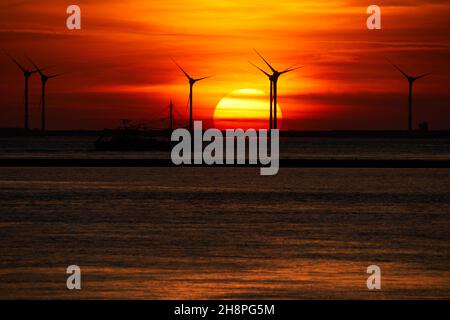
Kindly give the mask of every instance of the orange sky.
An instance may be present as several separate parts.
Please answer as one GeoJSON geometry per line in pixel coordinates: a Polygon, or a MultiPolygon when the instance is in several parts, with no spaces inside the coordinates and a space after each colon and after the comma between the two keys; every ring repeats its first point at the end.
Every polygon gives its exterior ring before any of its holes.
{"type": "MultiPolygon", "coordinates": [[[[63,77],[48,82],[48,129],[98,129],[117,126],[121,117],[143,122],[158,120],[166,115],[165,107],[171,96],[180,113],[187,117],[188,86],[185,78],[171,61],[171,56],[195,77],[212,75],[212,78],[197,84],[194,91],[195,117],[212,125],[211,120],[217,103],[232,91],[245,88],[268,91],[268,81],[249,64],[248,59],[263,66],[253,51],[256,47],[280,70],[296,63],[306,67],[282,77],[279,83],[279,102],[283,111],[282,129],[309,130],[356,129],[406,129],[407,82],[386,61],[386,56],[414,75],[433,71],[432,77],[418,81],[415,87],[415,122],[428,120],[432,129],[450,129],[450,45],[449,30],[450,4],[447,0],[375,1],[382,9],[382,31],[366,30],[366,9],[372,2],[357,0],[338,1],[260,0],[256,1],[232,0],[170,0],[162,1],[140,0],[76,0],[72,2],[53,0],[30,1],[2,0],[0,7],[0,46],[25,63],[25,52],[42,65],[52,65],[51,72],[70,72],[63,77]],[[77,3],[82,9],[82,31],[68,31],[65,26],[66,6],[77,3]]],[[[4,54],[0,59],[0,127],[22,127],[23,78],[4,54]]],[[[33,77],[30,84],[31,125],[36,128],[39,124],[40,86],[38,77],[33,77]]]]}

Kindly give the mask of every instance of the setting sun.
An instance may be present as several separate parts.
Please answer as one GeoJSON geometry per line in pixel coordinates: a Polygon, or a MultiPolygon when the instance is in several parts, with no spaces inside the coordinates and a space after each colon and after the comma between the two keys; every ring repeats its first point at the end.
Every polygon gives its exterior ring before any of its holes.
{"type": "MultiPolygon", "coordinates": [[[[269,124],[270,109],[269,106],[269,95],[260,90],[254,89],[240,89],[232,92],[220,100],[215,109],[214,114],[214,122],[216,127],[221,129],[234,128],[240,128],[244,129],[253,128],[268,128],[269,124]]],[[[277,112],[278,114],[278,119],[282,119],[282,113],[280,108],[280,104],[278,104],[277,112]]]]}

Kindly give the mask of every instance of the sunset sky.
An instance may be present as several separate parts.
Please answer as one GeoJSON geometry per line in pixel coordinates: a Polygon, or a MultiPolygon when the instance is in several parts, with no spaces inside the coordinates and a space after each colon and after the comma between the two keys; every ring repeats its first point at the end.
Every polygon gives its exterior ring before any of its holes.
{"type": "MultiPolygon", "coordinates": [[[[405,129],[407,124],[407,81],[386,61],[387,57],[414,76],[432,71],[433,75],[415,84],[414,123],[429,121],[431,129],[450,129],[450,3],[446,0],[343,1],[191,0],[167,0],[163,1],[141,0],[75,0],[71,2],[56,0],[27,1],[2,0],[0,6],[0,46],[26,65],[25,53],[42,66],[52,66],[48,73],[69,72],[63,77],[49,81],[47,99],[48,129],[98,129],[117,126],[122,118],[138,121],[147,121],[161,127],[161,118],[167,115],[167,106],[171,97],[179,112],[187,119],[188,82],[171,60],[171,56],[194,77],[213,76],[196,84],[194,91],[194,118],[205,121],[207,126],[212,126],[215,108],[222,98],[239,89],[269,91],[268,80],[249,64],[249,60],[264,67],[252,48],[262,52],[274,66],[281,69],[298,64],[306,67],[282,77],[279,83],[279,103],[283,114],[282,129],[315,130],[354,129],[405,129]],[[375,3],[382,8],[382,31],[371,31],[366,29],[366,7],[375,3]],[[66,7],[71,4],[80,5],[82,12],[82,31],[69,31],[66,27],[66,7]]],[[[23,123],[23,76],[3,53],[0,58],[0,127],[21,127],[23,123]]],[[[30,114],[32,127],[38,127],[40,114],[40,79],[35,75],[30,82],[30,114]]]]}

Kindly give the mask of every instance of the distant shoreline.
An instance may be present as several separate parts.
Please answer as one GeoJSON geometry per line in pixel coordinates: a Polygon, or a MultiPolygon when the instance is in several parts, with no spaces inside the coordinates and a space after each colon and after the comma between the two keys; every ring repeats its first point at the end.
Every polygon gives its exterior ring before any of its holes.
{"type": "MultiPolygon", "coordinates": [[[[398,130],[331,130],[327,131],[323,130],[317,131],[304,131],[296,130],[294,131],[280,131],[280,137],[287,137],[310,138],[420,138],[425,139],[430,138],[435,139],[444,138],[450,138],[450,130],[422,131],[411,131],[413,132],[398,130]]],[[[55,136],[84,136],[99,137],[104,130],[59,130],[47,131],[43,133],[37,130],[33,130],[27,131],[23,129],[11,128],[0,128],[0,138],[9,137],[32,137],[55,136]]],[[[169,130],[150,130],[149,133],[156,136],[168,135],[169,130]]]]}

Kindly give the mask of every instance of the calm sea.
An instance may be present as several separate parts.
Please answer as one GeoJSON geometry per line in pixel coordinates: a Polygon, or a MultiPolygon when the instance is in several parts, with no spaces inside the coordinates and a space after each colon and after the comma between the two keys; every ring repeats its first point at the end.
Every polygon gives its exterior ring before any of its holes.
{"type": "MultiPolygon", "coordinates": [[[[0,298],[145,298],[149,299],[248,298],[300,299],[307,298],[346,298],[369,299],[398,298],[450,298],[450,169],[320,169],[282,168],[276,177],[260,177],[258,169],[244,168],[0,168],[0,298]],[[66,267],[73,264],[80,265],[82,272],[82,291],[66,290],[66,267]],[[367,266],[377,264],[382,269],[382,290],[374,292],[366,289],[367,266]]],[[[328,151],[352,148],[346,144],[326,142],[328,151]]],[[[419,154],[441,152],[435,146],[422,146],[419,154]]],[[[376,148],[391,148],[384,141],[376,148]]],[[[367,148],[366,143],[354,142],[361,148],[367,148]]],[[[405,149],[407,154],[417,154],[415,150],[405,149]]]]}
{"type": "MultiPolygon", "coordinates": [[[[450,159],[450,139],[400,139],[396,138],[386,139],[371,139],[365,138],[361,139],[347,138],[294,138],[280,138],[280,153],[282,158],[289,158],[338,159],[342,158],[365,159],[450,159]]],[[[63,158],[67,159],[74,158],[168,158],[170,153],[158,152],[101,152],[95,151],[94,144],[97,137],[75,137],[51,136],[47,137],[22,137],[16,138],[0,137],[0,158],[63,158]]]]}

